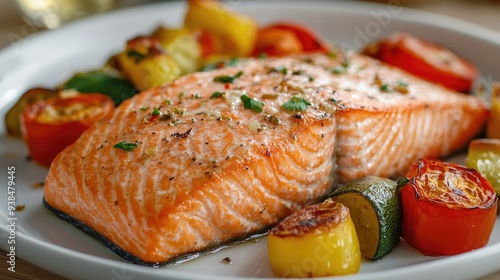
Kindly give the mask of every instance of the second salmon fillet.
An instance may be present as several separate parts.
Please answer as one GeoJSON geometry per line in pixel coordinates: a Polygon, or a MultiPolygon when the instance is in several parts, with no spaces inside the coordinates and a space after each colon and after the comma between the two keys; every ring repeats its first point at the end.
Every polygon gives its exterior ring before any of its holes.
{"type": "Polygon", "coordinates": [[[414,77],[402,71],[358,54],[339,52],[335,58],[323,55],[313,55],[285,58],[246,60],[236,66],[205,72],[189,74],[171,83],[142,93],[125,102],[115,110],[114,114],[94,125],[54,160],[45,183],[44,199],[49,208],[83,224],[101,237],[121,255],[137,262],[151,264],[163,263],[184,254],[197,251],[256,232],[274,224],[293,212],[321,199],[330,192],[336,180],[346,181],[367,175],[394,176],[404,174],[410,163],[422,157],[443,157],[459,149],[481,130],[488,115],[487,106],[476,98],[452,92],[414,77]]]}

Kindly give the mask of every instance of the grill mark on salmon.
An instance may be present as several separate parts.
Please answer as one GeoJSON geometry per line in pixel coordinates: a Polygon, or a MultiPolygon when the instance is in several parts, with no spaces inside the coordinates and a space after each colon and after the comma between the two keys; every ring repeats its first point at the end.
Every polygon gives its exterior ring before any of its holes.
{"type": "Polygon", "coordinates": [[[321,199],[331,191],[335,179],[343,182],[367,175],[394,177],[403,174],[412,162],[423,157],[443,157],[462,147],[482,129],[488,115],[487,106],[476,98],[459,94],[421,80],[403,71],[360,55],[345,52],[332,59],[324,54],[246,61],[237,66],[203,73],[193,73],[162,86],[142,93],[122,103],[110,118],[99,121],[54,160],[45,183],[44,198],[48,208],[82,223],[123,256],[135,263],[163,263],[190,252],[194,252],[256,232],[274,224],[296,210],[321,199]],[[304,112],[289,113],[280,106],[294,96],[303,97],[313,104],[304,112]],[[243,108],[239,97],[244,94],[265,102],[262,114],[243,108]],[[380,81],[392,85],[402,80],[408,84],[408,93],[386,92],[380,89],[380,81]],[[221,75],[235,75],[240,70],[244,74],[228,86],[214,82],[214,77],[221,75]],[[176,112],[172,119],[148,121],[154,107],[165,113],[176,112]],[[138,147],[129,153],[112,147],[120,141],[137,143],[138,147]],[[334,68],[346,61],[350,62],[346,74],[335,74],[334,68]],[[215,91],[224,92],[224,97],[210,98],[215,91]],[[286,66],[287,74],[270,70],[286,66]],[[262,125],[259,130],[249,128],[250,123],[262,125]],[[266,114],[276,118],[273,123],[266,114]]]}

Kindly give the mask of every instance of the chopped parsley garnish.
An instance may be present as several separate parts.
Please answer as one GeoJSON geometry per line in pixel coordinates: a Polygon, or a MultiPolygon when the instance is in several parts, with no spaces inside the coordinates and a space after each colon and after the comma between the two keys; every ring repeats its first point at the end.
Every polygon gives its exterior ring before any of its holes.
{"type": "Polygon", "coordinates": [[[252,99],[245,94],[241,96],[241,100],[243,104],[245,109],[249,109],[255,112],[259,112],[258,113],[262,112],[263,109],[262,108],[264,105],[264,103],[260,101],[252,99]]]}
{"type": "Polygon", "coordinates": [[[240,77],[243,73],[244,72],[240,71],[235,75],[233,76],[223,75],[214,77],[213,81],[215,82],[224,83],[233,83],[234,81],[235,80],[240,77]]]}
{"type": "Polygon", "coordinates": [[[178,96],[180,100],[181,98],[182,100],[182,98],[185,94],[185,92],[180,92],[178,96]]]}
{"type": "Polygon", "coordinates": [[[216,91],[215,92],[214,91],[210,97],[210,99],[222,97],[224,94],[224,92],[216,91]]]}
{"type": "Polygon", "coordinates": [[[380,86],[380,90],[388,93],[392,91],[391,90],[387,84],[386,83],[382,83],[380,86]]]}
{"type": "Polygon", "coordinates": [[[286,75],[288,71],[286,67],[276,67],[272,68],[269,72],[270,73],[274,72],[278,72],[283,74],[286,75]]]}
{"type": "Polygon", "coordinates": [[[167,100],[164,101],[165,104],[170,105],[171,105],[171,101],[167,99],[167,100]]]}
{"type": "Polygon", "coordinates": [[[141,111],[145,111],[149,109],[150,107],[149,106],[147,107],[140,108],[141,111]]]}
{"type": "Polygon", "coordinates": [[[134,50],[130,50],[127,52],[127,56],[134,59],[135,63],[137,63],[139,62],[147,56],[144,54],[142,54],[134,50]]]}
{"type": "Polygon", "coordinates": [[[234,66],[238,64],[239,63],[239,59],[237,58],[231,58],[231,59],[224,61],[218,61],[213,63],[207,64],[201,69],[202,72],[211,71],[211,70],[220,69],[225,67],[234,66]]]}
{"type": "Polygon", "coordinates": [[[125,150],[125,151],[130,152],[134,150],[138,147],[138,143],[137,142],[133,143],[129,143],[129,142],[122,141],[114,145],[113,148],[125,150]]]}
{"type": "Polygon", "coordinates": [[[347,68],[343,66],[337,66],[331,71],[335,74],[347,74],[347,68]]]}
{"type": "Polygon", "coordinates": [[[347,68],[348,68],[350,64],[350,60],[346,57],[345,57],[343,62],[341,64],[342,67],[347,68]]]}
{"type": "Polygon", "coordinates": [[[158,107],[157,109],[156,107],[153,109],[152,116],[156,116],[160,115],[160,111],[158,107]]]}
{"type": "Polygon", "coordinates": [[[300,98],[295,96],[296,97],[293,97],[282,105],[281,108],[282,108],[288,111],[293,112],[299,111],[303,111],[307,110],[307,107],[312,104],[305,99],[304,98],[300,98]]]}

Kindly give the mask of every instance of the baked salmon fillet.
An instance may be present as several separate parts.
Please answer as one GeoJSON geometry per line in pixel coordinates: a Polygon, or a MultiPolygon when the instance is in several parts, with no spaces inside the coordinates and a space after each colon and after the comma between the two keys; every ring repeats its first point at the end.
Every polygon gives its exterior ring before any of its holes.
{"type": "Polygon", "coordinates": [[[318,54],[279,58],[245,60],[235,66],[190,74],[157,88],[143,92],[121,104],[112,115],[96,123],[53,161],[44,187],[44,200],[47,207],[102,241],[127,260],[144,264],[162,264],[185,254],[198,251],[257,232],[273,225],[291,213],[323,198],[332,190],[335,181],[347,181],[367,175],[392,177],[404,174],[411,162],[424,157],[443,157],[460,149],[482,129],[488,116],[487,106],[474,97],[460,94],[421,80],[403,71],[359,54],[339,51],[335,57],[318,54]]]}

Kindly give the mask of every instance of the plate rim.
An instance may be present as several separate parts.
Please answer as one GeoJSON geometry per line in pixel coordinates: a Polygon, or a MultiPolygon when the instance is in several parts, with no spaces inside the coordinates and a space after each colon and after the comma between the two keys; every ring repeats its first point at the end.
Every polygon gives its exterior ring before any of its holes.
{"type": "MultiPolygon", "coordinates": [[[[219,275],[208,276],[197,273],[171,270],[167,274],[163,271],[135,265],[122,261],[113,260],[90,255],[38,239],[34,236],[21,232],[17,232],[17,237],[28,245],[38,246],[38,248],[52,249],[66,256],[70,256],[99,265],[122,268],[131,266],[155,277],[160,273],[167,278],[172,277],[180,279],[254,279],[254,278],[219,275]],[[154,274],[150,271],[160,271],[154,274]]],[[[500,256],[500,241],[499,243],[464,254],[426,262],[390,269],[386,271],[376,271],[346,276],[335,277],[334,279],[383,279],[392,275],[403,276],[409,274],[400,275],[401,271],[410,271],[416,272],[425,267],[439,266],[451,262],[457,263],[468,262],[470,258],[477,260],[484,259],[484,254],[500,256]]],[[[444,23],[449,24],[455,28],[444,27],[448,29],[479,39],[492,42],[500,47],[500,32],[455,18],[424,11],[415,10],[411,8],[405,7],[405,13],[410,13],[413,17],[404,20],[418,24],[425,22],[420,18],[429,17],[435,19],[434,24],[438,26],[444,23]]],[[[110,17],[119,17],[131,13],[153,9],[169,7],[183,7],[183,1],[152,3],[135,7],[131,7],[89,17],[66,25],[60,29],[41,32],[28,38],[31,42],[24,43],[35,45],[49,36],[56,36],[61,33],[80,28],[84,25],[110,17]]],[[[329,8],[338,6],[348,9],[363,7],[368,10],[368,7],[379,8],[386,5],[373,3],[344,1],[336,2],[315,0],[308,2],[308,9],[317,9],[316,5],[328,2],[329,8]]],[[[16,45],[22,42],[15,42],[0,50],[0,63],[15,51],[16,45]]],[[[18,96],[14,91],[9,94],[0,96],[0,100],[6,100],[0,107],[1,112],[10,103],[10,99],[18,96]]],[[[260,5],[278,5],[279,1],[256,1],[245,8],[255,8],[260,5]]],[[[301,6],[299,2],[303,5],[303,1],[294,1],[286,8],[291,9],[301,6]]],[[[2,224],[0,230],[1,234],[8,233],[7,225],[2,224]]],[[[402,14],[396,14],[395,18],[402,18],[402,14]]],[[[0,76],[0,89],[4,83],[0,76]]],[[[363,15],[362,9],[354,11],[363,15]]],[[[0,125],[0,131],[4,133],[4,129],[0,125]]],[[[3,208],[0,212],[3,220],[3,208]]],[[[19,256],[26,259],[30,257],[19,256]]],[[[275,279],[273,278],[260,278],[264,279],[275,279]]]]}

